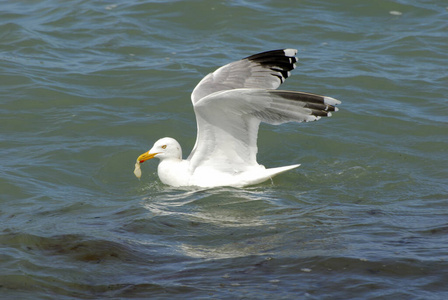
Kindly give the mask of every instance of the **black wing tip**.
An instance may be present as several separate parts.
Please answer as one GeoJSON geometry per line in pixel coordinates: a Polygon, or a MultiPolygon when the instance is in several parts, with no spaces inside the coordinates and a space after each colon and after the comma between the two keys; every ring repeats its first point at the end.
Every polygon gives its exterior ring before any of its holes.
{"type": "Polygon", "coordinates": [[[322,117],[332,117],[332,112],[336,112],[339,110],[336,106],[342,103],[338,100],[331,97],[308,93],[302,92],[291,91],[279,90],[272,90],[269,92],[275,94],[287,100],[303,102],[303,107],[311,110],[311,115],[317,116],[316,121],[322,117]]]}
{"type": "Polygon", "coordinates": [[[266,51],[251,55],[244,59],[255,60],[268,57],[295,57],[298,51],[297,49],[287,48],[285,49],[281,49],[266,51]]]}
{"type": "Polygon", "coordinates": [[[295,64],[298,60],[296,56],[298,50],[294,49],[283,49],[281,50],[274,50],[263,52],[246,57],[245,59],[264,65],[273,66],[280,66],[289,70],[295,69],[295,64]]]}
{"type": "Polygon", "coordinates": [[[275,65],[283,64],[281,65],[294,65],[297,61],[297,49],[282,49],[280,50],[275,50],[267,51],[259,53],[243,58],[249,60],[262,64],[275,65]]]}
{"type": "Polygon", "coordinates": [[[244,58],[245,59],[253,62],[273,71],[272,75],[279,78],[281,84],[290,76],[289,71],[295,69],[295,63],[299,60],[294,56],[299,52],[295,49],[287,48],[288,49],[283,49],[267,51],[255,54],[244,58]]]}

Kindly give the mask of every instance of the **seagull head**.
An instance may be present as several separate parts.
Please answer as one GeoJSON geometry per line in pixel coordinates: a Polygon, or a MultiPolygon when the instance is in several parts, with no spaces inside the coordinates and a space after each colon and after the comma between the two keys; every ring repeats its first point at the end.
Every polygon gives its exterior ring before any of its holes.
{"type": "Polygon", "coordinates": [[[146,162],[145,161],[156,157],[162,160],[170,158],[173,159],[177,159],[182,160],[182,152],[180,144],[174,139],[169,137],[165,137],[156,141],[152,148],[138,157],[137,161],[140,163],[146,162]]]}

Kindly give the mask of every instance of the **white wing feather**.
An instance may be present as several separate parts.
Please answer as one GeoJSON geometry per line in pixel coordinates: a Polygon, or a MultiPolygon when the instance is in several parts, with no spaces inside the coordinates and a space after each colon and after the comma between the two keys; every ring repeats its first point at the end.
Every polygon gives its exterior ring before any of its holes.
{"type": "Polygon", "coordinates": [[[199,167],[208,167],[225,172],[235,173],[246,171],[253,167],[258,166],[256,159],[257,149],[257,138],[258,128],[261,121],[272,124],[279,124],[287,122],[305,122],[317,120],[321,117],[331,115],[331,111],[336,111],[335,105],[341,102],[332,98],[306,93],[276,90],[252,89],[236,89],[217,92],[200,99],[194,106],[198,128],[198,136],[194,150],[188,159],[190,163],[190,170],[194,170],[199,167]]]}
{"type": "Polygon", "coordinates": [[[290,71],[295,68],[297,49],[285,49],[259,53],[221,67],[204,77],[193,90],[191,97],[197,120],[197,136],[196,143],[189,157],[189,171],[192,175],[197,170],[201,168],[233,174],[250,170],[259,166],[256,159],[257,151],[257,136],[260,122],[266,122],[272,124],[279,124],[287,122],[304,122],[317,120],[323,116],[331,116],[331,111],[338,110],[334,106],[341,102],[332,98],[306,93],[276,90],[290,75],[290,71]]]}
{"type": "Polygon", "coordinates": [[[204,77],[198,84],[193,91],[191,97],[193,104],[202,98],[218,91],[242,88],[252,88],[275,89],[279,87],[290,74],[289,71],[295,68],[297,50],[293,49],[286,49],[282,50],[276,50],[259,53],[221,67],[204,77]]]}

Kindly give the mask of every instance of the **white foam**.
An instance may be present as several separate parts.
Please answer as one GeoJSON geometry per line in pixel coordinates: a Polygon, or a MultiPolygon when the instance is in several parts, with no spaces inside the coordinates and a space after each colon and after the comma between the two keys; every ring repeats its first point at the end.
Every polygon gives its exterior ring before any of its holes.
{"type": "Polygon", "coordinates": [[[401,16],[402,14],[402,12],[398,11],[389,11],[389,14],[397,16],[401,16]]]}

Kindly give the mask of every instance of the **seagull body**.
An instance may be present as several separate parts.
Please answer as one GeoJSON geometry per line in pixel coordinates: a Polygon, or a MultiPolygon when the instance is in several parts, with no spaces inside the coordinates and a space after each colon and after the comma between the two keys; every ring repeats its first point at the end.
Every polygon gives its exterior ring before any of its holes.
{"type": "Polygon", "coordinates": [[[300,164],[274,168],[267,168],[257,163],[257,138],[260,121],[276,125],[288,122],[305,122],[317,120],[324,116],[331,116],[331,111],[337,111],[336,105],[342,103],[334,98],[301,92],[276,90],[290,74],[289,71],[295,68],[297,49],[285,49],[264,52],[250,56],[222,67],[204,77],[194,89],[191,96],[197,123],[197,138],[194,148],[186,160],[182,159],[182,150],[180,145],[175,139],[167,137],[157,141],[151,149],[138,157],[134,173],[140,178],[141,173],[139,165],[148,159],[159,158],[158,175],[163,183],[174,187],[189,186],[209,187],[226,186],[241,187],[258,184],[286,171],[297,168],[300,164]]]}

